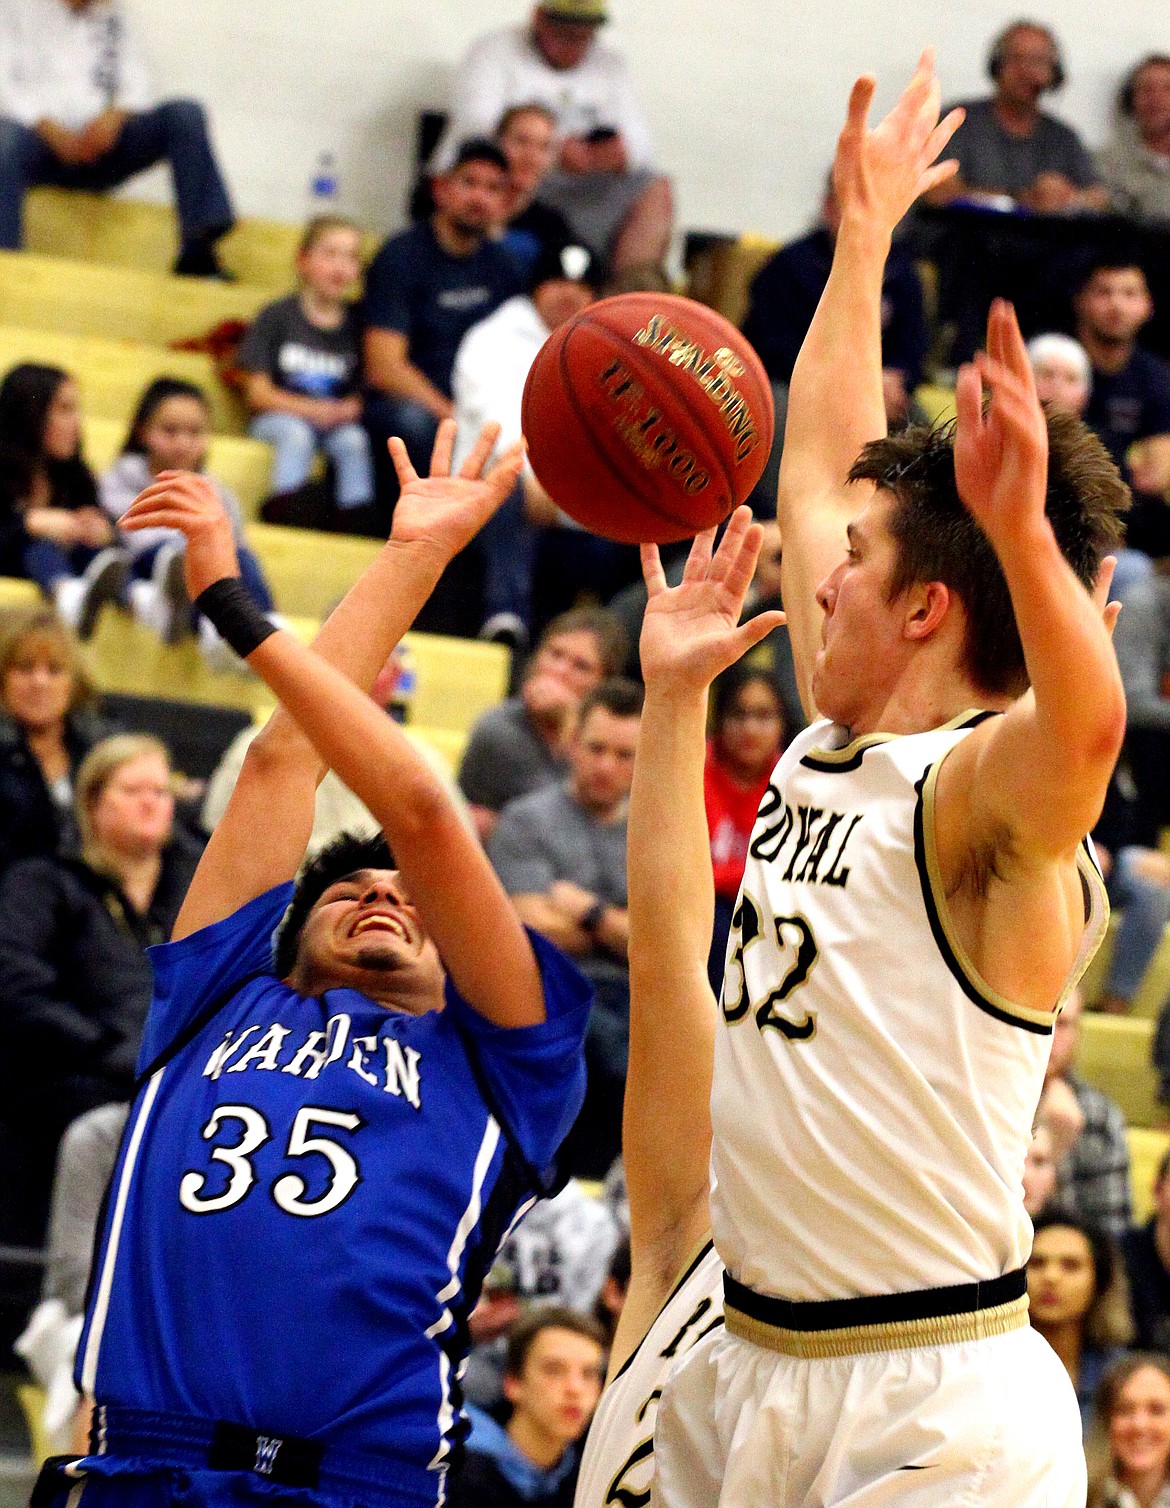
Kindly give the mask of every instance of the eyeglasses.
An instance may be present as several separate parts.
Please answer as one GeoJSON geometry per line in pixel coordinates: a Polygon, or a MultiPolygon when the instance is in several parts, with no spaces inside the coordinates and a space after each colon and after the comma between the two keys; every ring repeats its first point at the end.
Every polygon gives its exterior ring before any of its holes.
{"type": "Polygon", "coordinates": [[[763,724],[769,724],[781,721],[781,713],[775,709],[732,709],[725,714],[726,722],[746,723],[753,722],[763,724]]]}

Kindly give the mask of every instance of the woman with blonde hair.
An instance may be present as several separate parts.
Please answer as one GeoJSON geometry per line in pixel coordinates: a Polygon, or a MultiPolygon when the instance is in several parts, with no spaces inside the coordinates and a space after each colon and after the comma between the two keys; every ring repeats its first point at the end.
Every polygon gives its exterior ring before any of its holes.
{"type": "Polygon", "coordinates": [[[94,714],[94,696],[84,671],[76,638],[50,607],[38,606],[5,614],[0,629],[0,868],[16,859],[55,852],[62,844],[77,841],[72,787],[79,767],[92,746],[110,729],[94,714]]]}
{"type": "Polygon", "coordinates": [[[1119,1361],[1103,1378],[1097,1397],[1097,1416],[1101,1426],[1103,1466],[1099,1471],[1092,1471],[1094,1450],[1090,1448],[1091,1483],[1088,1508],[1170,1508],[1170,1360],[1160,1354],[1138,1353],[1119,1361]]]}

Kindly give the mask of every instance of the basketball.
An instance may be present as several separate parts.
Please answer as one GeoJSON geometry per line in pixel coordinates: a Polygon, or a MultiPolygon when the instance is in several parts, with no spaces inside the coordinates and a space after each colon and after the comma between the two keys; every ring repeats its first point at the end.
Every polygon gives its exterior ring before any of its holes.
{"type": "Polygon", "coordinates": [[[556,329],[540,351],[530,371],[523,395],[522,423],[535,476],[561,509],[594,533],[625,543],[677,541],[719,523],[748,495],[763,472],[773,441],[774,415],[770,382],[756,353],[738,330],[711,309],[683,297],[635,292],[600,300],[556,329]]]}

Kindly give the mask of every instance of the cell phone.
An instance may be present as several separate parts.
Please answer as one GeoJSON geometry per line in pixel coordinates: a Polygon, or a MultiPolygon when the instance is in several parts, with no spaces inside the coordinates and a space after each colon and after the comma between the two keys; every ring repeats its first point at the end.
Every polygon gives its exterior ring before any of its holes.
{"type": "Polygon", "coordinates": [[[585,142],[591,145],[605,144],[612,141],[618,136],[618,132],[615,128],[607,126],[597,126],[588,132],[584,138],[585,142]]]}

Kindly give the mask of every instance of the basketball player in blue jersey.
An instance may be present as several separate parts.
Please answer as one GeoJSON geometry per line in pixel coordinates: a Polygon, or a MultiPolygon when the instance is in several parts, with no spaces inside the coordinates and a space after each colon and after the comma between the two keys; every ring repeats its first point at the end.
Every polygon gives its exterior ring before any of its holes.
{"type": "Polygon", "coordinates": [[[440,432],[430,479],[419,481],[398,443],[393,448],[403,487],[390,543],[320,632],[316,653],[256,615],[241,595],[230,525],[203,478],[171,473],[142,494],[122,521],[126,528],[168,526],[184,532],[190,595],[282,701],[282,708],[250,751],[232,800],[206,851],[169,943],[153,951],[156,989],[141,1061],[146,1065],[110,1190],[78,1361],[79,1386],[95,1400],[90,1456],[58,1472],[60,1502],[95,1504],[376,1503],[436,1508],[461,1430],[460,1388],[469,1313],[503,1236],[549,1182],[557,1149],[582,1100],[589,987],[568,959],[520,926],[482,851],[411,744],[364,692],[451,558],[505,498],[518,472],[518,452],[478,480],[495,436],[487,431],[458,478],[448,476],[454,425],[440,432]],[[327,764],[376,815],[391,846],[341,843],[293,882],[311,828],[315,783],[327,764]]]}
{"type": "Polygon", "coordinates": [[[992,307],[986,351],[958,376],[956,428],[887,436],[881,384],[880,319],[883,268],[894,228],[916,197],[954,170],[937,161],[960,117],[939,121],[939,89],[928,54],[892,113],[870,129],[871,78],[855,85],[833,172],[842,217],[830,278],[793,373],[779,492],[784,604],[810,726],[782,755],[757,818],[729,947],[713,1061],[711,1214],[715,1248],[726,1266],[724,1324],[693,1346],[666,1383],[658,1410],[652,1503],[670,1508],[953,1508],[1083,1508],[1086,1486],[1078,1408],[1064,1367],[1028,1323],[1024,1267],[1032,1244],[1021,1179],[1057,1012],[1102,936],[1107,914],[1101,879],[1084,840],[1099,814],[1125,728],[1125,705],[1102,594],[1127,492],[1099,442],[1072,419],[1041,410],[1013,311],[992,307]]]}

